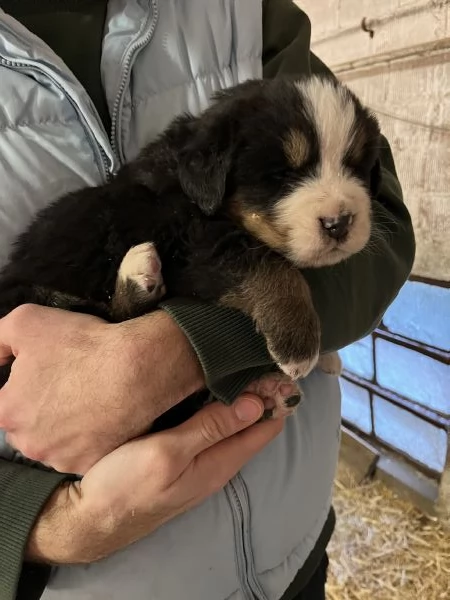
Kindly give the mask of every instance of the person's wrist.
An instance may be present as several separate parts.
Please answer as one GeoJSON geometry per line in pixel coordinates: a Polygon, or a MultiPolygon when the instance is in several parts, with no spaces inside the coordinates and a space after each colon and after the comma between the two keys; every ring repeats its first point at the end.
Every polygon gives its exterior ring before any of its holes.
{"type": "Polygon", "coordinates": [[[156,311],[148,315],[128,322],[127,326],[131,328],[132,335],[128,336],[128,353],[131,363],[143,365],[147,368],[160,362],[170,365],[170,374],[174,384],[181,393],[181,397],[186,397],[205,386],[205,377],[198,358],[192,346],[184,332],[170,315],[163,311],[156,311]]]}
{"type": "Polygon", "coordinates": [[[41,563],[53,565],[76,564],[87,564],[100,560],[115,550],[115,526],[120,520],[118,505],[115,508],[99,499],[84,497],[80,482],[66,482],[57,488],[44,507],[34,526],[29,538],[24,557],[27,562],[41,563]]]}
{"type": "Polygon", "coordinates": [[[162,326],[165,333],[169,334],[168,339],[172,339],[170,354],[172,358],[179,367],[188,369],[187,374],[188,376],[185,381],[189,388],[187,395],[197,391],[205,385],[205,376],[198,357],[191,343],[185,333],[171,316],[163,311],[158,311],[158,317],[161,321],[162,326]]]}
{"type": "Polygon", "coordinates": [[[30,562],[50,564],[73,564],[81,561],[82,547],[85,542],[83,531],[89,529],[88,525],[84,527],[80,507],[80,501],[78,484],[71,482],[64,482],[51,495],[38,517],[30,534],[26,548],[24,557],[26,561],[30,562]]]}
{"type": "Polygon", "coordinates": [[[97,562],[137,541],[144,536],[149,535],[161,525],[164,521],[161,511],[157,511],[155,515],[152,514],[153,497],[148,497],[148,506],[144,511],[136,505],[134,497],[129,491],[121,489],[120,485],[111,490],[111,495],[106,496],[91,489],[87,492],[83,488],[83,482],[80,482],[80,504],[76,514],[81,525],[79,531],[81,535],[76,535],[74,554],[77,563],[82,564],[97,562]]]}

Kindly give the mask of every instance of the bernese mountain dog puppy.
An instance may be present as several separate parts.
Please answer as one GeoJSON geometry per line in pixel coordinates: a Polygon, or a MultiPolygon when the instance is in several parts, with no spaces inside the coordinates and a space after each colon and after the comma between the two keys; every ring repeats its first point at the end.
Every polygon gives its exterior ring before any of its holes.
{"type": "MultiPolygon", "coordinates": [[[[333,265],[364,249],[371,235],[371,204],[379,178],[378,151],[381,133],[376,119],[347,87],[330,78],[306,77],[300,80],[251,80],[216,95],[211,106],[199,116],[185,115],[176,118],[161,136],[146,147],[107,184],[70,193],[40,212],[15,244],[9,262],[0,275],[0,317],[26,302],[94,314],[115,323],[153,311],[162,297],[189,297],[230,307],[251,316],[280,372],[266,376],[248,388],[266,398],[268,414],[289,414],[301,398],[296,381],[309,373],[319,359],[320,325],[301,268],[333,265]]],[[[325,371],[335,372],[340,368],[337,355],[327,355],[319,363],[325,371]]],[[[3,367],[0,385],[7,380],[10,367],[3,367]]]]}

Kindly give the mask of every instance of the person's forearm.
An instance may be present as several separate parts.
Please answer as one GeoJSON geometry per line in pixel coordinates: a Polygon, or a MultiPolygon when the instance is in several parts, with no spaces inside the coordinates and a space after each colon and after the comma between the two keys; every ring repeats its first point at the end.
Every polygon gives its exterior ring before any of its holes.
{"type": "Polygon", "coordinates": [[[163,311],[148,316],[136,320],[133,329],[134,339],[140,339],[140,347],[142,354],[141,368],[149,369],[153,362],[156,354],[169,357],[173,368],[168,370],[164,373],[159,373],[160,396],[165,399],[172,396],[178,401],[180,397],[185,398],[202,388],[205,384],[205,378],[203,370],[196,353],[187,336],[173,318],[163,311]],[[160,332],[159,337],[152,339],[150,344],[147,340],[146,331],[148,327],[153,334],[155,330],[160,332]],[[155,319],[160,328],[156,330],[155,323],[155,319]]]}
{"type": "Polygon", "coordinates": [[[117,518],[117,514],[110,514],[94,515],[94,512],[86,509],[82,496],[80,482],[65,482],[55,490],[38,517],[28,539],[24,558],[25,562],[50,565],[87,564],[100,560],[124,545],[114,531],[114,524],[117,518]]]}
{"type": "Polygon", "coordinates": [[[34,525],[29,537],[24,556],[25,561],[48,564],[72,564],[76,562],[82,562],[82,552],[79,547],[79,542],[81,538],[81,533],[85,528],[81,518],[76,509],[77,501],[76,495],[78,487],[69,482],[65,482],[55,490],[43,508],[34,525]]]}
{"type": "Polygon", "coordinates": [[[29,571],[23,564],[23,558],[25,549],[30,532],[40,513],[55,489],[59,487],[68,478],[65,474],[39,470],[34,468],[0,459],[0,598],[6,600],[13,600],[16,596],[19,581],[24,584],[37,585],[29,571]]]}
{"type": "Polygon", "coordinates": [[[115,532],[115,525],[121,520],[119,516],[120,511],[110,507],[99,514],[92,510],[83,497],[80,482],[65,482],[55,490],[38,517],[30,534],[25,551],[24,560],[29,563],[33,563],[50,565],[85,564],[96,562],[128,544],[121,539],[120,532],[115,532]]]}

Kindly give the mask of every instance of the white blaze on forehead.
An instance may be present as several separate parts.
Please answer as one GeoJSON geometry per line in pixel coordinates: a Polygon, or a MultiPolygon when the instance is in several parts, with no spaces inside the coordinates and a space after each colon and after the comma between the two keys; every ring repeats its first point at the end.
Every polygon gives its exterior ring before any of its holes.
{"type": "Polygon", "coordinates": [[[297,84],[301,96],[306,103],[306,107],[312,118],[318,133],[321,158],[321,175],[325,177],[342,173],[343,159],[351,142],[353,125],[355,120],[355,108],[348,93],[344,88],[337,86],[330,81],[315,77],[297,84]]]}

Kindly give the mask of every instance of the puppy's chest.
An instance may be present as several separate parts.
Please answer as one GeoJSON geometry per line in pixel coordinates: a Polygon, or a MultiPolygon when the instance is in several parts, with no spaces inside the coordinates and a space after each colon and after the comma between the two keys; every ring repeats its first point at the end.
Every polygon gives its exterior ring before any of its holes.
{"type": "Polygon", "coordinates": [[[204,217],[193,220],[186,225],[185,229],[177,234],[167,248],[159,247],[156,239],[156,247],[160,253],[163,277],[167,290],[168,296],[182,296],[197,297],[204,300],[215,300],[241,281],[244,273],[257,265],[270,250],[225,216],[213,219],[204,217]]]}

